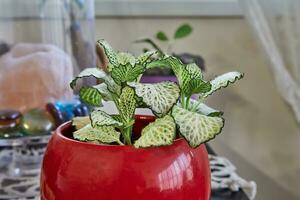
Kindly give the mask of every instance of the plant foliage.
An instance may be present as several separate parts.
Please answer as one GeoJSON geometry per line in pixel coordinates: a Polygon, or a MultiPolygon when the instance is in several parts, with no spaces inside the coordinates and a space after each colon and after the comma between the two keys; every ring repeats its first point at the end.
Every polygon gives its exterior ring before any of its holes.
{"type": "MultiPolygon", "coordinates": [[[[210,81],[204,80],[203,75],[199,67],[194,63],[188,64],[184,64],[176,57],[164,55],[158,58],[152,58],[158,51],[147,52],[137,57],[127,53],[115,51],[105,40],[99,40],[97,44],[103,48],[109,63],[109,72],[107,73],[97,68],[88,68],[81,72],[70,84],[73,89],[78,80],[87,77],[92,76],[103,83],[93,86],[82,86],[79,93],[81,99],[87,103],[96,107],[89,118],[84,117],[74,118],[73,123],[76,129],[73,135],[76,140],[95,142],[132,145],[137,148],[171,145],[176,137],[182,137],[186,139],[190,146],[194,148],[212,139],[221,132],[224,122],[222,116],[223,112],[214,109],[204,104],[205,98],[216,91],[242,78],[243,74],[236,72],[230,72],[217,77],[210,81]],[[146,126],[142,131],[141,135],[137,140],[133,141],[132,133],[134,121],[134,116],[136,108],[141,106],[150,108],[157,117],[156,121],[146,126]],[[139,82],[140,78],[146,70],[155,67],[167,68],[172,69],[177,78],[179,84],[168,81],[152,84],[139,82]],[[118,115],[110,115],[99,108],[102,106],[102,101],[113,101],[118,111],[118,115]],[[192,95],[200,96],[197,100],[191,99],[192,95]]],[[[174,38],[181,38],[187,36],[192,30],[190,26],[184,25],[179,27],[175,34],[174,38]]],[[[162,40],[166,40],[169,38],[162,32],[156,36],[162,40]]]]}

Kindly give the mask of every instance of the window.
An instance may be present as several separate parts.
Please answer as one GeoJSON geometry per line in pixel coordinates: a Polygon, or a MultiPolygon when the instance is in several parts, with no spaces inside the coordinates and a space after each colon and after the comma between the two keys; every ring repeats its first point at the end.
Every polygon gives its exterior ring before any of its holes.
{"type": "Polygon", "coordinates": [[[95,0],[96,4],[95,6],[96,16],[241,16],[241,11],[238,4],[238,0],[95,0]]]}

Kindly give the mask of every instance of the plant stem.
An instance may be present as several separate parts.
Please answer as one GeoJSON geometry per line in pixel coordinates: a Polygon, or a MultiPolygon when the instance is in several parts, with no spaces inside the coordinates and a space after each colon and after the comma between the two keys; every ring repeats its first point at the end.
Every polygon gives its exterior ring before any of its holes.
{"type": "Polygon", "coordinates": [[[185,103],[184,102],[185,98],[184,100],[184,96],[185,95],[181,94],[181,100],[182,108],[184,108],[185,103]]]}
{"type": "Polygon", "coordinates": [[[194,104],[192,109],[191,110],[193,113],[202,102],[203,104],[204,98],[199,98],[199,99],[196,104],[194,104]]]}
{"type": "Polygon", "coordinates": [[[123,146],[125,144],[123,143],[122,143],[119,139],[117,142],[118,144],[123,146]]]}
{"type": "Polygon", "coordinates": [[[131,138],[132,126],[129,126],[131,127],[127,127],[125,130],[124,128],[124,132],[123,135],[124,133],[123,137],[124,135],[125,144],[129,145],[133,144],[131,142],[131,138]]]}
{"type": "Polygon", "coordinates": [[[188,109],[190,100],[190,97],[187,97],[186,100],[185,105],[185,109],[188,109]]]}

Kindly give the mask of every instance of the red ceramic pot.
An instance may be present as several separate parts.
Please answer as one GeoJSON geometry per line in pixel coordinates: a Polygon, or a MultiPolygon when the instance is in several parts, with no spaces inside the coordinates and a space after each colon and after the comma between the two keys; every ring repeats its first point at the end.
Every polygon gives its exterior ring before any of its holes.
{"type": "MultiPolygon", "coordinates": [[[[131,146],[103,145],[89,144],[72,139],[73,129],[70,122],[59,127],[53,136],[48,145],[43,162],[41,177],[41,199],[46,200],[137,200],[209,200],[210,194],[210,172],[208,156],[205,146],[202,145],[195,149],[191,149],[184,139],[177,139],[172,146],[138,149],[131,146]]],[[[134,128],[135,133],[140,132],[142,128],[155,118],[151,116],[141,116],[136,116],[136,122],[134,128]]]]}

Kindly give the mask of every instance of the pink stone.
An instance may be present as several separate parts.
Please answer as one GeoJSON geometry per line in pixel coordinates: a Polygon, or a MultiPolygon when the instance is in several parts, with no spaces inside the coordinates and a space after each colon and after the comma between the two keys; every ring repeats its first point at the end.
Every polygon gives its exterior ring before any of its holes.
{"type": "Polygon", "coordinates": [[[45,107],[46,103],[59,99],[60,100],[67,100],[73,97],[73,93],[69,86],[69,83],[73,76],[73,71],[71,59],[64,51],[52,45],[40,44],[30,44],[20,43],[12,47],[11,51],[8,52],[0,57],[0,109],[13,109],[21,111],[33,108],[41,108],[45,107]]]}

